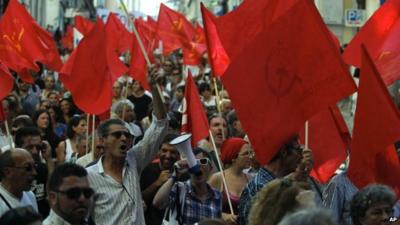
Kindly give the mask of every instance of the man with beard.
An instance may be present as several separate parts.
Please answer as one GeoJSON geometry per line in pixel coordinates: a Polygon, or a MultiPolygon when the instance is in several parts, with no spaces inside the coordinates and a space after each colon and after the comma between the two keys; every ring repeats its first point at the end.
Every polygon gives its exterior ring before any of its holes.
{"type": "Polygon", "coordinates": [[[145,213],[145,217],[146,225],[160,225],[165,211],[159,209],[152,206],[152,202],[155,195],[158,190],[164,182],[168,180],[171,175],[173,168],[174,163],[178,160],[179,154],[175,146],[169,144],[169,142],[176,138],[179,135],[173,134],[168,134],[164,139],[161,145],[159,153],[159,162],[154,162],[147,166],[144,170],[142,174],[140,182],[142,193],[143,200],[145,201],[147,208],[145,213]]]}
{"type": "Polygon", "coordinates": [[[0,177],[1,181],[0,186],[0,216],[10,209],[26,206],[32,206],[35,211],[38,212],[38,206],[34,194],[30,190],[36,173],[35,164],[31,154],[24,149],[16,148],[0,154],[0,177]]]}
{"type": "Polygon", "coordinates": [[[15,139],[15,143],[16,147],[25,149],[30,152],[35,162],[36,168],[36,175],[32,185],[32,190],[35,195],[38,205],[39,213],[45,218],[48,214],[50,209],[46,197],[47,197],[46,188],[47,180],[49,175],[54,168],[54,163],[51,157],[51,148],[49,143],[41,140],[40,131],[35,127],[21,127],[16,132],[15,139]]]}
{"type": "MultiPolygon", "coordinates": [[[[211,133],[215,142],[216,147],[219,153],[223,142],[224,142],[228,135],[227,124],[225,118],[223,117],[219,114],[214,114],[208,117],[208,119],[211,133]]],[[[216,152],[215,152],[211,141],[211,137],[208,137],[208,140],[203,140],[199,142],[199,147],[206,150],[207,151],[211,154],[212,160],[213,165],[215,170],[221,171],[221,168],[217,167],[218,164],[216,156],[216,152]]]]}
{"type": "Polygon", "coordinates": [[[143,170],[155,157],[166,134],[168,126],[168,121],[166,118],[166,112],[157,88],[156,81],[159,77],[155,69],[151,67],[148,77],[153,97],[154,111],[152,123],[146,132],[142,140],[132,147],[133,137],[124,121],[117,119],[112,119],[104,121],[98,128],[98,135],[101,143],[104,148],[104,155],[99,159],[97,163],[87,168],[90,186],[95,190],[93,211],[91,211],[92,218],[97,225],[107,225],[111,224],[116,225],[136,224],[140,225],[145,224],[142,199],[139,182],[140,176],[143,170]]]}
{"type": "Polygon", "coordinates": [[[91,198],[94,193],[93,189],[89,188],[89,183],[87,177],[87,171],[82,167],[78,165],[70,163],[66,163],[57,167],[53,172],[49,179],[48,188],[48,198],[51,208],[50,215],[43,221],[43,225],[76,225],[87,224],[85,220],[87,219],[91,198]]]}
{"type": "MultiPolygon", "coordinates": [[[[210,129],[214,139],[217,148],[219,151],[222,144],[227,137],[228,133],[226,120],[221,115],[217,114],[212,114],[208,119],[210,125],[210,129]]],[[[203,140],[205,141],[199,143],[199,147],[204,149],[208,151],[212,151],[214,150],[212,145],[211,140],[203,140]]]]}

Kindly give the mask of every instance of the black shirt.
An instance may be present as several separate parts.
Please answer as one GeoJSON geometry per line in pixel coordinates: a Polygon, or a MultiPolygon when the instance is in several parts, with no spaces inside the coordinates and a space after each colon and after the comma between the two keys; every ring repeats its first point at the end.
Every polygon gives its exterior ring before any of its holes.
{"type": "MultiPolygon", "coordinates": [[[[157,180],[161,172],[161,170],[158,163],[151,163],[143,170],[140,181],[141,190],[142,192],[153,183],[157,180]]],[[[156,192],[155,192],[150,201],[146,202],[147,209],[145,213],[145,219],[146,225],[160,225],[164,216],[164,210],[160,210],[152,205],[152,202],[156,192]]]]}
{"type": "Polygon", "coordinates": [[[150,97],[145,94],[144,95],[140,97],[136,97],[132,95],[127,97],[134,105],[134,110],[138,121],[140,121],[147,116],[149,108],[149,104],[150,105],[152,101],[151,97],[150,97]]]}
{"type": "Polygon", "coordinates": [[[50,208],[47,199],[47,194],[46,189],[48,174],[48,169],[46,164],[39,162],[41,163],[37,163],[37,175],[34,180],[33,183],[31,191],[34,193],[37,201],[39,213],[41,214],[42,218],[46,218],[48,216],[50,208]]]}

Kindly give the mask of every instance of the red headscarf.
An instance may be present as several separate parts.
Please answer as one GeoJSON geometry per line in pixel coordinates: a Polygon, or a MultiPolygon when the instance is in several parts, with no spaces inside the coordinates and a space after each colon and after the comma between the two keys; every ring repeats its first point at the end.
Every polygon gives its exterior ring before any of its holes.
{"type": "Polygon", "coordinates": [[[224,165],[225,164],[231,164],[233,159],[236,159],[243,145],[249,143],[247,142],[241,138],[230,138],[226,140],[225,140],[222,145],[221,148],[221,159],[224,165]]]}

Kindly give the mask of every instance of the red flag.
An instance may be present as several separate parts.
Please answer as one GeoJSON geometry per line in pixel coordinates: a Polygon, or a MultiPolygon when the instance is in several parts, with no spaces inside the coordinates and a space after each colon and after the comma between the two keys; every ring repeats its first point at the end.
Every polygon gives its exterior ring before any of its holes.
{"type": "Polygon", "coordinates": [[[391,145],[400,139],[400,116],[394,103],[385,85],[382,80],[378,71],[374,65],[372,59],[368,54],[366,48],[362,47],[362,62],[357,104],[354,123],[353,136],[348,176],[353,183],[359,188],[361,188],[371,183],[382,183],[390,186],[396,190],[400,195],[400,164],[396,153],[394,149],[391,145]]]}
{"type": "Polygon", "coordinates": [[[115,51],[120,55],[129,50],[132,48],[133,35],[130,33],[115,14],[111,12],[109,15],[106,25],[105,24],[107,35],[107,46],[108,46],[114,51],[115,51]]]}
{"type": "Polygon", "coordinates": [[[228,67],[230,61],[228,56],[223,46],[219,37],[215,23],[215,17],[206,9],[201,2],[201,9],[203,22],[206,35],[206,39],[207,45],[209,62],[213,72],[215,76],[222,76],[228,67]]]}
{"type": "Polygon", "coordinates": [[[181,14],[169,8],[163,4],[161,4],[159,13],[158,17],[157,30],[158,37],[163,41],[163,54],[166,55],[179,48],[182,48],[184,44],[190,42],[195,32],[194,28],[190,22],[181,14]]]}
{"type": "Polygon", "coordinates": [[[223,75],[230,61],[240,54],[243,48],[249,43],[266,27],[269,25],[273,18],[276,18],[288,10],[297,0],[289,0],[285,1],[285,4],[276,5],[278,1],[274,0],[252,0],[248,1],[244,1],[239,7],[227,14],[216,19],[204,6],[201,7],[207,42],[209,59],[215,76],[219,76],[223,75]]]}
{"type": "MultiPolygon", "coordinates": [[[[344,136],[351,137],[347,127],[340,127],[338,123],[345,123],[343,118],[339,110],[336,106],[333,106],[321,111],[315,115],[308,121],[309,127],[309,140],[308,138],[309,148],[313,151],[314,161],[314,167],[311,173],[312,176],[322,183],[326,183],[339,167],[341,163],[343,163],[347,156],[348,143],[344,136]]],[[[304,144],[304,129],[301,129],[300,136],[304,144]]]]}
{"type": "Polygon", "coordinates": [[[189,71],[188,77],[186,81],[185,96],[183,104],[182,123],[181,131],[184,133],[192,133],[192,146],[197,146],[198,142],[203,139],[209,135],[209,126],[205,111],[198,92],[197,87],[189,71]]]}
{"type": "Polygon", "coordinates": [[[0,35],[3,39],[0,39],[0,60],[9,68],[19,73],[24,81],[32,83],[34,79],[29,75],[27,75],[29,70],[38,71],[39,69],[35,62],[40,62],[49,68],[56,71],[61,70],[62,63],[57,50],[56,44],[50,34],[39,26],[20,3],[16,0],[11,0],[8,5],[6,11],[0,21],[0,35]]]}
{"type": "Polygon", "coordinates": [[[381,74],[385,84],[389,85],[399,78],[400,70],[400,66],[397,62],[399,57],[400,51],[399,47],[400,43],[398,36],[400,29],[400,0],[390,0],[392,1],[387,1],[375,12],[352,40],[345,50],[343,57],[346,63],[358,67],[361,65],[361,44],[364,44],[368,50],[377,67],[381,74]]]}
{"type": "Polygon", "coordinates": [[[64,48],[71,50],[73,49],[73,29],[72,27],[68,25],[66,31],[65,35],[62,38],[61,42],[64,48]]]}
{"type": "Polygon", "coordinates": [[[189,42],[185,42],[183,46],[183,63],[186,65],[196,65],[200,64],[202,55],[204,54],[206,50],[206,46],[204,32],[202,28],[197,24],[196,24],[194,36],[193,36],[191,41],[189,42]]]}
{"type": "Polygon", "coordinates": [[[127,71],[123,64],[118,58],[116,54],[112,55],[107,51],[106,40],[106,34],[104,25],[101,20],[98,20],[93,28],[81,41],[78,46],[71,55],[61,71],[60,78],[66,87],[71,93],[75,103],[82,110],[87,113],[99,115],[110,109],[112,97],[112,86],[118,77],[118,76],[127,71]]]}
{"type": "Polygon", "coordinates": [[[333,105],[340,99],[355,91],[355,85],[337,50],[332,45],[328,31],[312,1],[299,1],[278,18],[259,34],[237,57],[230,65],[222,79],[223,83],[229,93],[239,118],[255,149],[256,155],[261,164],[266,164],[284,143],[295,135],[309,118],[321,110],[333,105]],[[298,24],[302,24],[301,28],[298,24]]]}
{"type": "Polygon", "coordinates": [[[341,48],[340,42],[337,37],[333,32],[329,31],[331,38],[332,42],[337,49],[339,51],[341,48]]]}
{"type": "Polygon", "coordinates": [[[150,34],[150,38],[148,39],[154,40],[158,45],[159,38],[158,40],[157,33],[157,21],[155,21],[152,17],[148,16],[147,18],[146,25],[147,29],[148,29],[150,34]]]}
{"type": "MultiPolygon", "coordinates": [[[[0,64],[0,100],[6,97],[12,90],[14,86],[14,79],[13,77],[5,66],[1,63],[0,64]]],[[[1,105],[1,100],[0,103],[1,105]]]]}
{"type": "Polygon", "coordinates": [[[75,28],[84,36],[91,31],[91,30],[95,25],[95,23],[79,15],[78,15],[76,16],[75,17],[75,28]]]}
{"type": "MultiPolygon", "coordinates": [[[[139,81],[143,88],[147,90],[150,90],[147,80],[147,63],[143,54],[140,48],[139,43],[135,36],[133,39],[133,45],[131,53],[131,60],[130,64],[129,73],[134,79],[139,81]]],[[[138,19],[140,20],[135,20],[135,26],[137,30],[142,42],[148,57],[151,62],[154,61],[152,53],[155,47],[156,39],[155,33],[151,29],[145,21],[138,19]]]]}
{"type": "Polygon", "coordinates": [[[400,20],[397,20],[396,24],[392,28],[390,33],[383,44],[379,51],[381,53],[376,60],[375,58],[376,65],[386,85],[390,85],[394,82],[400,78],[400,62],[399,64],[400,56],[400,42],[398,38],[400,34],[400,20]]]}

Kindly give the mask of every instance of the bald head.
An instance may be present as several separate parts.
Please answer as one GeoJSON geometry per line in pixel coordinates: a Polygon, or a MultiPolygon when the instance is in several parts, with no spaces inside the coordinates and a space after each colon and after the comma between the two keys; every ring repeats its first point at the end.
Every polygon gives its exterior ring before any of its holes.
{"type": "Polygon", "coordinates": [[[32,154],[28,151],[22,148],[13,148],[15,149],[11,150],[11,155],[14,162],[15,163],[21,161],[19,160],[24,160],[33,161],[32,154]]]}
{"type": "Polygon", "coordinates": [[[17,196],[23,193],[21,191],[29,191],[31,187],[32,182],[37,174],[36,172],[35,163],[31,155],[26,149],[16,148],[0,154],[0,174],[2,182],[6,187],[8,191],[12,191],[17,196]]]}

